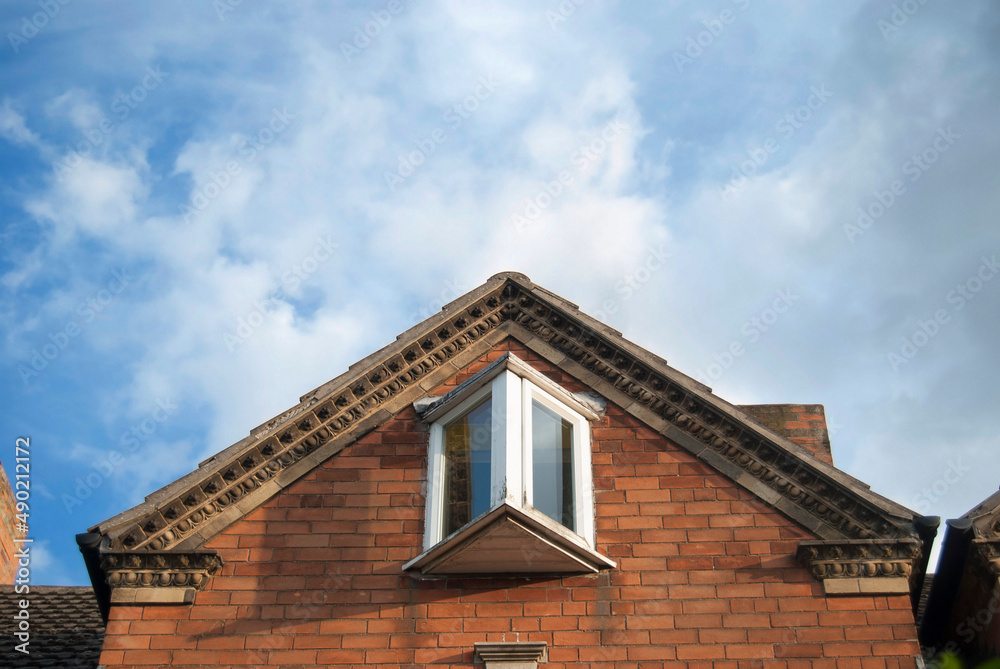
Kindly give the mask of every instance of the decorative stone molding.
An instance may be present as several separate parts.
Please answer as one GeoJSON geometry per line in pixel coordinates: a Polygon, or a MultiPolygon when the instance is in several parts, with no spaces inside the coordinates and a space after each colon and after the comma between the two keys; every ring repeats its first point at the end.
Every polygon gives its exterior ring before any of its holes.
{"type": "Polygon", "coordinates": [[[114,590],[119,588],[128,589],[185,589],[200,590],[206,585],[210,577],[220,569],[222,564],[221,556],[213,552],[200,551],[188,553],[160,552],[116,552],[106,553],[101,556],[101,567],[106,575],[108,585],[114,590]]]}
{"type": "Polygon", "coordinates": [[[119,524],[103,529],[113,552],[140,553],[196,548],[262,502],[261,488],[276,494],[275,478],[317,452],[333,453],[390,417],[392,412],[426,394],[440,379],[456,372],[468,354],[484,353],[508,333],[538,351],[545,351],[553,363],[577,377],[672,439],[794,517],[816,534],[827,539],[876,539],[914,537],[911,518],[880,504],[863,488],[776,440],[767,432],[708,394],[705,389],[567,303],[540,288],[521,275],[502,275],[448,306],[447,310],[401,335],[398,342],[362,361],[342,377],[304,396],[300,404],[255,430],[250,438],[205,463],[204,471],[191,474],[185,486],[121,516],[119,524]]]}
{"type": "Polygon", "coordinates": [[[194,602],[196,590],[192,588],[166,587],[154,588],[130,588],[120,587],[112,590],[110,603],[124,605],[169,604],[190,604],[194,602]]]}
{"type": "Polygon", "coordinates": [[[836,578],[823,580],[824,595],[884,595],[893,594],[910,595],[910,587],[908,579],[904,577],[875,577],[871,578],[836,578]]]}
{"type": "Polygon", "coordinates": [[[547,661],[547,642],[483,642],[475,644],[475,653],[477,658],[485,663],[487,669],[536,669],[538,663],[547,661]]]}
{"type": "Polygon", "coordinates": [[[970,550],[974,563],[994,580],[1000,578],[1000,538],[977,538],[972,540],[970,550]]]}
{"type": "MultiPolygon", "coordinates": [[[[920,542],[916,539],[874,540],[833,542],[805,541],[799,543],[797,558],[817,579],[825,582],[829,579],[850,579],[859,582],[855,591],[861,593],[861,581],[866,581],[866,587],[875,587],[877,580],[894,592],[898,585],[886,584],[887,580],[903,579],[907,581],[920,570],[922,551],[920,542]]],[[[840,594],[853,594],[848,586],[832,586],[840,594]]]]}
{"type": "Polygon", "coordinates": [[[303,401],[308,410],[297,408],[285,413],[292,418],[259,433],[259,441],[232,458],[208,477],[114,535],[111,546],[118,550],[164,550],[176,545],[210,519],[239,503],[241,499],[326,443],[352,431],[358,423],[376,413],[384,403],[407,390],[419,396],[427,392],[419,383],[429,374],[475,343],[505,320],[500,312],[504,304],[499,288],[473,304],[434,331],[422,333],[399,353],[384,359],[344,386],[320,400],[314,397],[303,401]]]}
{"type": "Polygon", "coordinates": [[[510,282],[504,289],[504,315],[647,410],[716,452],[744,472],[791,502],[843,537],[860,539],[907,536],[913,531],[893,521],[887,513],[826,473],[805,458],[795,456],[757,431],[747,422],[738,422],[678,382],[668,378],[667,369],[658,369],[657,360],[641,359],[605,334],[587,326],[584,322],[510,282]]]}

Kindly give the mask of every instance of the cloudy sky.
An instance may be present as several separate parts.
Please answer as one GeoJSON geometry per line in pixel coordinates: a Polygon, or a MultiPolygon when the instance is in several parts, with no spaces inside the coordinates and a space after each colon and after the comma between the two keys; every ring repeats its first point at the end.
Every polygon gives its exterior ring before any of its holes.
{"type": "Polygon", "coordinates": [[[33,581],[40,584],[88,583],[73,537],[175,479],[455,297],[502,270],[521,271],[738,403],[823,403],[832,422],[835,462],[885,495],[925,514],[956,518],[1000,485],[1000,308],[1000,168],[1000,10],[987,0],[946,3],[940,0],[809,2],[805,0],[624,3],[576,0],[530,2],[380,1],[331,11],[325,3],[174,2],[162,3],[5,1],[0,8],[0,372],[3,376],[0,459],[12,477],[16,437],[31,438],[31,534],[36,538],[33,581]]]}

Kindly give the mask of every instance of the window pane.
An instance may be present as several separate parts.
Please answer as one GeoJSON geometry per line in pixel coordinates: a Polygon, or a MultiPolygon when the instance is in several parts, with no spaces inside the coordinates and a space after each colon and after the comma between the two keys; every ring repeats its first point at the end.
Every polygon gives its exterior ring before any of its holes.
{"type": "Polygon", "coordinates": [[[575,532],[574,480],[573,473],[572,424],[536,401],[532,401],[532,426],[533,504],[536,509],[575,532]]]}
{"type": "Polygon", "coordinates": [[[448,536],[490,508],[492,423],[491,418],[491,398],[488,397],[462,417],[448,425],[445,432],[444,536],[448,536]]]}

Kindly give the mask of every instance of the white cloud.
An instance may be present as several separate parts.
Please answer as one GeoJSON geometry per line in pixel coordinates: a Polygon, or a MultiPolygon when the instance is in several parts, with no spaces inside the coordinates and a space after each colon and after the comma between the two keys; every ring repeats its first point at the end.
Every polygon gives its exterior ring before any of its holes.
{"type": "Polygon", "coordinates": [[[0,108],[0,137],[17,145],[27,145],[41,148],[42,144],[37,134],[27,128],[24,116],[13,108],[9,99],[4,97],[3,104],[0,108]]]}
{"type": "Polygon", "coordinates": [[[55,118],[66,118],[76,130],[81,131],[91,130],[97,127],[104,115],[99,106],[94,101],[90,92],[75,87],[52,99],[45,107],[46,114],[55,118]]]}
{"type": "Polygon", "coordinates": [[[136,223],[148,190],[141,173],[141,166],[111,164],[77,154],[69,154],[66,158],[49,192],[42,197],[30,199],[25,208],[38,219],[55,228],[57,238],[64,239],[74,232],[105,238],[117,235],[124,226],[136,223]]]}

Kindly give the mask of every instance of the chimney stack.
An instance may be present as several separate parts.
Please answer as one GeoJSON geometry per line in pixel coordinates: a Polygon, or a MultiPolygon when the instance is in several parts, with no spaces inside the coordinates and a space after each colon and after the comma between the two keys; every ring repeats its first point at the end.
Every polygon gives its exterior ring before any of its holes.
{"type": "Polygon", "coordinates": [[[833,465],[831,445],[823,405],[782,404],[738,405],[738,409],[746,413],[756,422],[776,433],[787,438],[811,451],[819,459],[828,464],[833,465]]]}

